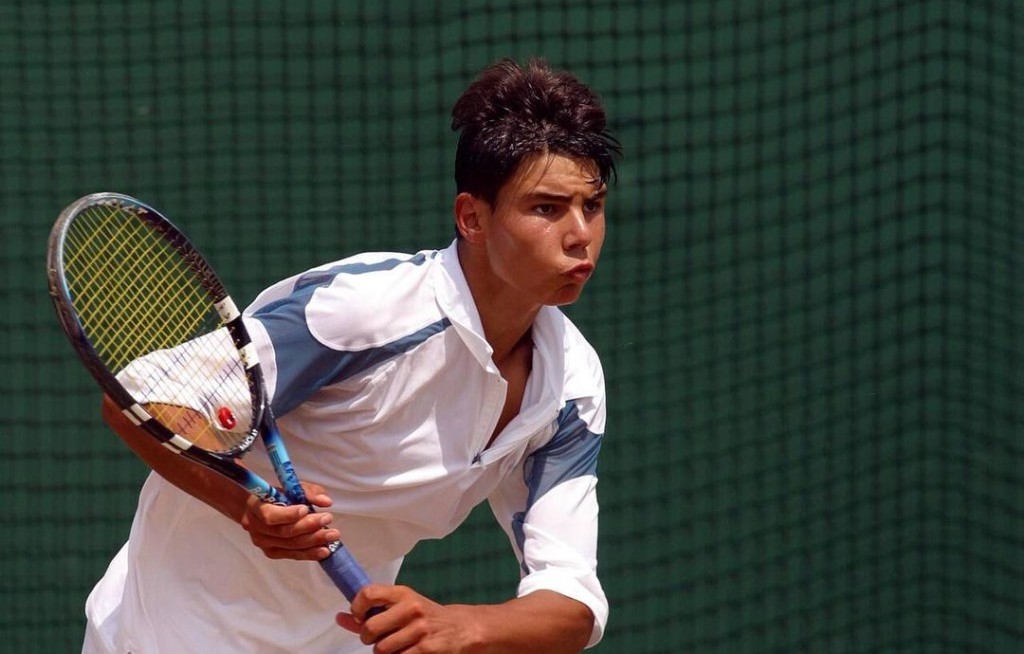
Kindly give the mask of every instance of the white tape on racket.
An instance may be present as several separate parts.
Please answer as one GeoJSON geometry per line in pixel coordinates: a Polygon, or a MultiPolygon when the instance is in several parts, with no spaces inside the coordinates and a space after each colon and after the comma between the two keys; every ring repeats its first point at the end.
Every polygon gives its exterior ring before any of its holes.
{"type": "Polygon", "coordinates": [[[121,411],[134,425],[139,426],[143,422],[150,420],[153,417],[144,409],[137,403],[121,411]]]}
{"type": "Polygon", "coordinates": [[[246,369],[250,369],[259,363],[259,361],[255,345],[250,343],[239,349],[240,357],[246,369]]]}
{"type": "Polygon", "coordinates": [[[215,303],[215,307],[221,317],[226,324],[236,319],[241,315],[237,307],[230,296],[226,296],[222,301],[215,303]]]}

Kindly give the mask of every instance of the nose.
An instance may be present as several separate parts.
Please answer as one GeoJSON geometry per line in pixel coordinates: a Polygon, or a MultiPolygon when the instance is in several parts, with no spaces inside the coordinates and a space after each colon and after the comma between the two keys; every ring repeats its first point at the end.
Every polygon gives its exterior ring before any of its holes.
{"type": "Polygon", "coordinates": [[[581,248],[585,249],[590,245],[594,238],[593,231],[593,227],[590,220],[588,220],[581,208],[573,207],[566,218],[568,222],[563,241],[563,246],[566,251],[570,251],[581,248]]]}

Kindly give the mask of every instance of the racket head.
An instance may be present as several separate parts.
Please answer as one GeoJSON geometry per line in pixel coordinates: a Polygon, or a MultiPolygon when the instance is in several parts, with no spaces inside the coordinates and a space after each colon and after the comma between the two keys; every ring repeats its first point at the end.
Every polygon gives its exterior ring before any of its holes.
{"type": "Polygon", "coordinates": [[[128,417],[165,443],[183,451],[196,447],[217,455],[237,456],[257,438],[266,403],[263,382],[256,354],[238,310],[214,270],[181,230],[155,209],[127,195],[109,192],[86,195],[65,208],[52,228],[48,244],[47,265],[50,294],[60,322],[73,348],[102,389],[123,409],[128,417]]]}

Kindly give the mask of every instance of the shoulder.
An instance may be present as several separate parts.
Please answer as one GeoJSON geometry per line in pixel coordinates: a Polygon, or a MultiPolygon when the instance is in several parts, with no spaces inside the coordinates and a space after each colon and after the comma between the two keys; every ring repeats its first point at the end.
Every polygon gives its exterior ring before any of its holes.
{"type": "Polygon", "coordinates": [[[437,311],[429,273],[438,252],[430,250],[413,254],[389,252],[364,253],[319,266],[285,280],[264,291],[250,306],[249,311],[258,318],[285,310],[301,313],[310,333],[324,345],[336,349],[356,349],[372,347],[417,330],[436,319],[437,311]]]}

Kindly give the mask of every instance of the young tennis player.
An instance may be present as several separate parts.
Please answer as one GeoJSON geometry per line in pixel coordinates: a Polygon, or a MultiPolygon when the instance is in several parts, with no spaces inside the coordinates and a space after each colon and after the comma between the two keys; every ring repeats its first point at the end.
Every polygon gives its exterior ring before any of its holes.
{"type": "MultiPolygon", "coordinates": [[[[604,381],[599,358],[558,307],[575,301],[595,269],[605,232],[604,203],[619,146],[607,131],[604,111],[596,95],[569,73],[554,71],[538,60],[521,67],[506,59],[484,70],[454,105],[452,127],[461,134],[456,156],[455,240],[448,248],[411,254],[367,253],[322,266],[273,285],[245,311],[281,431],[317,511],[259,503],[242,488],[167,450],[132,424],[108,399],[103,406],[106,420],[154,470],[143,487],[129,538],[89,597],[84,652],[364,652],[483,652],[574,652],[599,642],[609,611],[596,571],[597,520],[596,463],[605,421],[604,381]],[[485,499],[508,535],[523,575],[513,598],[496,605],[439,605],[417,590],[394,584],[402,559],[420,540],[447,536],[485,499]],[[327,544],[340,537],[375,582],[361,590],[349,607],[315,561],[328,555],[327,544]]],[[[274,476],[263,456],[253,456],[248,464],[263,476],[274,476]]]]}

